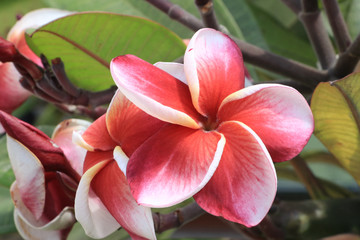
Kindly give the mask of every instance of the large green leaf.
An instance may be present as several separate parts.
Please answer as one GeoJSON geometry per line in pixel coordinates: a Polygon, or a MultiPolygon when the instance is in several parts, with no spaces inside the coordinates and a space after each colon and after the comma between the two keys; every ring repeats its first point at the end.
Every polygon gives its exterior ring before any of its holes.
{"type": "Polygon", "coordinates": [[[347,1],[348,6],[349,5],[347,9],[346,16],[345,14],[347,25],[348,23],[349,32],[352,38],[354,38],[359,34],[360,30],[360,13],[359,15],[360,7],[360,1],[356,0],[347,1]]]}
{"type": "Polygon", "coordinates": [[[10,188],[10,187],[12,183],[15,179],[14,173],[13,173],[10,162],[7,152],[6,142],[6,138],[7,137],[4,136],[0,137],[0,188],[1,186],[3,187],[10,188]]]}
{"type": "Polygon", "coordinates": [[[133,54],[149,62],[153,63],[159,61],[172,61],[183,54],[185,50],[185,45],[179,37],[166,28],[154,22],[141,18],[109,13],[91,12],[93,13],[80,13],[59,19],[35,31],[31,37],[27,37],[27,41],[32,50],[38,54],[43,53],[50,59],[61,57],[65,65],[66,71],[69,77],[77,86],[91,90],[102,90],[114,84],[109,71],[109,64],[112,58],[124,54],[133,54]]]}
{"type": "Polygon", "coordinates": [[[360,73],[356,73],[345,78],[331,83],[320,83],[316,89],[312,97],[311,108],[313,112],[315,123],[315,128],[314,133],[317,137],[340,162],[349,173],[354,177],[358,184],[360,183],[360,110],[360,73]]]}
{"type": "MultiPolygon", "coordinates": [[[[169,28],[183,38],[189,38],[193,35],[193,31],[174,20],[172,20],[165,14],[145,1],[123,0],[107,0],[99,1],[77,0],[78,1],[70,0],[43,0],[48,6],[58,8],[74,11],[102,11],[118,13],[136,16],[143,17],[153,20],[169,28]]],[[[238,37],[241,38],[241,33],[233,18],[221,0],[214,0],[214,4],[216,11],[216,15],[220,23],[226,27],[229,31],[229,32],[238,37]]],[[[199,12],[193,1],[187,0],[170,0],[175,4],[181,7],[195,16],[199,17],[199,12]]]]}

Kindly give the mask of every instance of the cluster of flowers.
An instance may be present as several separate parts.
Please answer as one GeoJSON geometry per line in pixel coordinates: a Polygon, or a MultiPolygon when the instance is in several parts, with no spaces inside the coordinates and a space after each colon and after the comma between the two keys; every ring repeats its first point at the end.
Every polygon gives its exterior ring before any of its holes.
{"type": "MultiPolygon", "coordinates": [[[[27,93],[23,94],[24,98],[19,98],[19,92],[8,96],[2,96],[1,103],[13,100],[14,104],[5,108],[1,104],[0,121],[7,134],[7,148],[16,179],[11,188],[12,197],[14,201],[16,226],[24,238],[40,237],[44,239],[62,239],[68,234],[75,221],[79,221],[86,233],[93,238],[102,238],[122,227],[135,239],[156,239],[151,209],[172,206],[193,197],[200,207],[212,214],[250,227],[259,223],[266,215],[276,194],[277,180],[274,163],[289,160],[298,154],[307,142],[313,130],[313,118],[309,107],[302,95],[293,88],[275,84],[260,84],[244,88],[244,66],[240,49],[227,35],[211,29],[201,29],[191,38],[185,53],[184,64],[163,62],[153,65],[131,55],[120,56],[112,60],[110,67],[112,76],[118,88],[105,114],[92,123],[82,120],[70,119],[58,124],[51,139],[39,130],[8,114],[25,99],[27,93]]],[[[35,15],[53,16],[31,26],[23,27],[14,38],[11,34],[8,39],[14,42],[19,49],[26,44],[23,40],[24,28],[34,27],[69,13],[62,11],[46,9],[37,11],[22,18],[32,23],[35,15]]],[[[16,81],[19,77],[10,62],[0,65],[0,87],[24,92],[16,81]]],[[[38,58],[28,49],[23,54],[36,62],[38,58]]]]}

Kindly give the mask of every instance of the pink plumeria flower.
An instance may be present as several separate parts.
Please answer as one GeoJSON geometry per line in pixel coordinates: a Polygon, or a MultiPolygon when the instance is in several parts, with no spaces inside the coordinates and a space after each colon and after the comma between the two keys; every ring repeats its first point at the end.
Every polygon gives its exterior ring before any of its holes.
{"type": "MultiPolygon", "coordinates": [[[[32,51],[28,46],[25,39],[25,32],[31,29],[33,30],[42,26],[56,19],[70,14],[72,12],[57,9],[45,8],[46,9],[41,9],[30,12],[23,16],[12,28],[8,34],[7,40],[13,43],[20,53],[42,67],[40,58],[36,55],[32,51]]],[[[29,97],[31,93],[22,87],[19,81],[21,76],[16,69],[13,63],[0,63],[0,110],[10,113],[24,102],[29,97]]],[[[0,131],[1,133],[1,126],[0,131]]]]}
{"type": "Polygon", "coordinates": [[[52,140],[36,128],[0,110],[0,120],[7,134],[7,147],[10,160],[15,176],[16,180],[12,185],[10,191],[15,206],[14,213],[14,218],[16,226],[21,236],[25,239],[65,239],[75,222],[74,209],[74,204],[75,192],[80,176],[79,171],[81,171],[78,166],[82,166],[85,156],[86,151],[75,144],[71,144],[72,135],[72,131],[83,131],[89,126],[89,122],[81,120],[67,120],[58,125],[54,132],[52,140]]]}
{"type": "Polygon", "coordinates": [[[110,69],[117,86],[130,101],[149,114],[171,124],[167,125],[152,136],[131,155],[127,167],[127,178],[133,194],[139,204],[151,207],[165,207],[173,205],[193,196],[196,202],[207,212],[250,227],[259,223],[265,216],[272,204],[277,189],[277,178],[273,163],[289,160],[298,154],[307,142],[313,130],[313,119],[311,111],[306,101],[301,94],[291,87],[274,84],[255,85],[244,88],[244,69],[242,55],[239,48],[228,36],[211,29],[201,29],[193,36],[185,53],[184,64],[168,63],[159,63],[154,66],[132,55],[120,56],[112,60],[110,69]]]}
{"type": "Polygon", "coordinates": [[[75,210],[76,218],[83,227],[87,235],[94,238],[102,238],[117,230],[120,226],[126,230],[133,239],[156,239],[151,210],[152,209],[138,205],[132,195],[124,173],[126,169],[128,158],[143,142],[161,128],[165,123],[148,115],[126,99],[121,92],[117,91],[108,109],[107,113],[94,122],[85,132],[81,137],[79,134],[74,133],[74,141],[88,150],[84,164],[84,172],[77,191],[75,202],[75,210]],[[105,206],[108,211],[98,211],[105,206]]]}

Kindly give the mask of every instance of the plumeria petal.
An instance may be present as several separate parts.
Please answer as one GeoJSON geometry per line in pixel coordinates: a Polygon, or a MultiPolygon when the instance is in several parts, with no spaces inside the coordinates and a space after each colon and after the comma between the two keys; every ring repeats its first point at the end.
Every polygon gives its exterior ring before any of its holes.
{"type": "Polygon", "coordinates": [[[218,31],[211,29],[201,29],[192,37],[185,53],[184,62],[185,73],[190,90],[193,103],[196,108],[201,114],[215,120],[217,110],[224,98],[230,94],[243,88],[244,86],[244,68],[242,56],[240,50],[234,42],[226,35],[218,31]]]}
{"type": "Polygon", "coordinates": [[[13,63],[0,63],[0,109],[8,113],[10,113],[15,109],[21,105],[32,93],[22,87],[19,82],[21,76],[16,69],[13,63]]]}
{"type": "Polygon", "coordinates": [[[114,159],[117,162],[118,166],[125,176],[126,176],[126,170],[129,159],[123,151],[118,145],[117,148],[116,146],[113,153],[114,159]]]}
{"type": "Polygon", "coordinates": [[[164,71],[132,55],[126,55],[115,58],[111,61],[110,68],[113,79],[119,88],[126,97],[144,111],[151,115],[164,121],[185,126],[192,128],[199,128],[198,122],[200,121],[200,117],[194,108],[191,102],[190,93],[187,85],[177,79],[164,71]]]}
{"type": "Polygon", "coordinates": [[[11,137],[20,142],[34,154],[40,161],[46,171],[60,171],[72,173],[73,170],[70,165],[66,159],[64,154],[62,150],[44,133],[38,129],[33,126],[14,117],[0,110],[0,121],[7,134],[11,137]]]}
{"type": "Polygon", "coordinates": [[[17,183],[17,187],[20,193],[20,197],[25,205],[35,217],[36,219],[40,218],[43,212],[45,204],[45,181],[44,170],[42,165],[38,158],[28,149],[23,145],[8,135],[7,136],[7,147],[10,160],[16,179],[17,183]]]}
{"type": "Polygon", "coordinates": [[[99,197],[112,215],[129,234],[134,239],[156,239],[152,214],[150,208],[145,207],[138,205],[132,195],[128,184],[124,174],[122,172],[115,161],[112,161],[97,173],[92,182],[91,186],[94,191],[99,197]]]}
{"type": "Polygon", "coordinates": [[[163,125],[167,123],[153,117],[144,112],[131,102],[118,90],[112,100],[109,106],[106,116],[106,123],[108,131],[113,140],[118,144],[129,157],[138,147],[141,144],[150,136],[160,129],[163,125]]]}
{"type": "Polygon", "coordinates": [[[277,182],[275,170],[270,156],[260,138],[248,127],[244,124],[239,122],[226,122],[221,124],[218,130],[226,137],[226,145],[219,165],[214,175],[208,183],[194,198],[199,205],[206,211],[214,215],[224,217],[225,219],[245,225],[249,227],[256,225],[264,218],[270,208],[276,193],[277,182]]]}
{"type": "Polygon", "coordinates": [[[53,236],[53,239],[64,239],[69,232],[72,226],[75,222],[74,211],[72,207],[66,207],[61,210],[53,219],[48,220],[46,216],[42,215],[38,220],[29,210],[26,206],[21,197],[21,193],[17,185],[16,180],[12,185],[10,189],[13,200],[15,204],[15,208],[14,212],[15,222],[17,228],[20,234],[26,239],[37,239],[40,235],[43,238],[47,236],[53,236]]]}
{"type": "Polygon", "coordinates": [[[102,202],[90,188],[91,181],[93,180],[94,176],[112,160],[107,160],[98,163],[86,171],[82,177],[80,181],[75,199],[75,212],[76,218],[82,226],[85,231],[87,235],[93,238],[103,238],[107,236],[116,230],[120,227],[119,223],[115,220],[103,204],[102,202]]]}
{"type": "MultiPolygon", "coordinates": [[[[108,151],[112,151],[116,144],[109,134],[107,129],[106,122],[106,114],[104,114],[94,122],[87,129],[82,136],[83,140],[89,145],[93,148],[97,150],[108,151]]],[[[80,140],[78,143],[81,142],[80,140]]]]}
{"type": "Polygon", "coordinates": [[[137,151],[131,156],[127,168],[127,177],[134,196],[138,203],[150,207],[165,207],[173,205],[182,201],[190,197],[197,192],[208,182],[215,170],[220,160],[225,143],[224,137],[216,132],[206,132],[202,130],[196,130],[176,125],[167,125],[141,145],[137,151]]]}
{"type": "Polygon", "coordinates": [[[72,138],[74,130],[75,131],[81,134],[92,124],[88,121],[77,119],[69,119],[64,121],[57,125],[52,135],[52,139],[57,145],[61,147],[67,159],[70,163],[72,167],[77,171],[80,176],[83,171],[83,163],[86,153],[86,149],[83,148],[73,143],[72,138]]]}
{"type": "Polygon", "coordinates": [[[168,73],[174,77],[178,79],[184,83],[187,84],[186,76],[184,70],[184,65],[180,63],[170,62],[158,62],[153,65],[168,73]]]}
{"type": "MultiPolygon", "coordinates": [[[[61,240],[66,238],[71,229],[70,228],[62,230],[46,230],[42,228],[35,227],[27,222],[24,218],[22,218],[17,209],[14,209],[14,221],[19,234],[20,234],[22,238],[27,239],[44,239],[61,240]]],[[[66,216],[67,218],[69,213],[67,211],[66,216]]]]}
{"type": "Polygon", "coordinates": [[[228,96],[223,102],[218,114],[220,121],[236,120],[244,123],[257,133],[266,146],[270,154],[275,162],[279,162],[291,159],[299,153],[303,148],[312,134],[314,126],[312,114],[308,104],[302,95],[294,89],[290,87],[276,84],[258,84],[260,85],[250,86],[228,96]]]}

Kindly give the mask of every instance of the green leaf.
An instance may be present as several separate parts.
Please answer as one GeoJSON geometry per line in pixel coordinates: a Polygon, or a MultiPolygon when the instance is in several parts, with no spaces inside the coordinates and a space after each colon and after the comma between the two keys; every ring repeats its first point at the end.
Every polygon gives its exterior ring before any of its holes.
{"type": "Polygon", "coordinates": [[[153,63],[159,61],[172,61],[182,55],[185,50],[185,46],[181,39],[172,32],[157,23],[141,18],[115,14],[94,12],[92,13],[81,13],[62,18],[42,27],[34,32],[31,37],[27,37],[27,41],[32,50],[38,55],[42,53],[50,59],[60,57],[64,62],[66,71],[69,77],[77,86],[91,90],[103,90],[114,84],[110,74],[109,67],[111,59],[117,56],[125,54],[133,54],[149,62],[153,63]]]}
{"type": "Polygon", "coordinates": [[[265,39],[270,50],[271,51],[282,56],[293,59],[309,65],[315,66],[317,60],[312,48],[306,36],[306,34],[303,28],[299,22],[297,22],[289,27],[282,24],[270,14],[266,11],[254,4],[248,4],[253,13],[257,21],[263,35],[264,40],[265,39]]]}
{"type": "Polygon", "coordinates": [[[349,5],[346,17],[346,21],[348,25],[349,31],[350,34],[352,38],[354,38],[359,34],[360,30],[360,17],[359,13],[360,9],[360,1],[356,0],[351,0],[353,1],[348,1],[349,3],[348,2],[349,5]]]}
{"type": "Polygon", "coordinates": [[[320,83],[315,90],[312,98],[311,107],[314,116],[315,126],[314,133],[317,137],[339,161],[350,174],[354,177],[358,184],[360,184],[360,114],[360,73],[355,73],[343,79],[329,83],[320,83]]]}
{"type": "Polygon", "coordinates": [[[3,187],[10,188],[10,187],[12,183],[15,179],[14,173],[13,173],[8,155],[7,150],[6,143],[6,139],[5,135],[1,137],[0,138],[0,187],[3,187]]]}
{"type": "Polygon", "coordinates": [[[260,27],[254,15],[248,5],[246,1],[242,1],[224,0],[224,2],[235,19],[241,30],[244,36],[244,40],[260,47],[266,50],[269,50],[267,43],[263,35],[260,27]]]}
{"type": "MultiPolygon", "coordinates": [[[[70,0],[43,0],[48,6],[58,8],[74,11],[102,11],[118,13],[142,17],[150,19],[159,23],[170,29],[183,38],[190,38],[194,32],[176,21],[171,19],[164,13],[145,1],[123,0],[107,0],[99,1],[77,0],[78,1],[70,0]]],[[[229,32],[238,37],[241,38],[241,33],[232,16],[228,12],[228,10],[221,0],[214,0],[214,6],[216,9],[216,15],[220,23],[226,27],[229,32]]],[[[173,0],[171,2],[181,7],[195,16],[200,18],[199,12],[193,1],[173,0]]]]}
{"type": "Polygon", "coordinates": [[[0,187],[0,234],[5,234],[13,232],[16,232],[16,229],[13,218],[13,212],[14,206],[12,202],[10,194],[9,189],[2,187],[0,187]]]}

